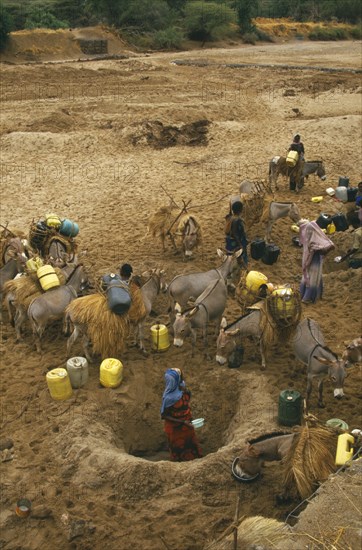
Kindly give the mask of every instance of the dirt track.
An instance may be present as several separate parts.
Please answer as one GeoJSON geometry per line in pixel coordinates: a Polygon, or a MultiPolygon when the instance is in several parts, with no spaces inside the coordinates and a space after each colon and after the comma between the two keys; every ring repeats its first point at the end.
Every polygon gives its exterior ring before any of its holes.
{"type": "MultiPolygon", "coordinates": [[[[168,201],[161,185],[179,202],[191,199],[194,206],[215,202],[222,196],[236,194],[241,179],[266,179],[269,158],[284,153],[295,131],[301,133],[308,159],[323,158],[328,174],[327,184],[311,177],[300,195],[290,194],[284,181],[277,198],[296,201],[303,216],[315,219],[321,211],[336,213],[342,205],[325,196],[325,188],[337,185],[338,177],[347,174],[354,185],[361,180],[360,77],[354,74],[330,74],[293,70],[176,66],[171,61],[180,58],[219,63],[284,63],[359,68],[359,43],[345,42],[336,44],[302,43],[138,56],[127,60],[53,65],[3,66],[2,71],[1,153],[2,167],[1,222],[26,230],[32,220],[52,211],[78,221],[80,228],[80,248],[88,252],[84,262],[96,278],[128,260],[139,274],[147,267],[165,267],[168,280],[180,273],[217,267],[216,247],[223,247],[223,218],[228,208],[226,199],[196,211],[204,230],[204,247],[193,261],[186,263],[170,249],[163,256],[159,244],[145,239],[147,216],[168,201]],[[157,120],[168,126],[192,123],[201,119],[210,121],[206,145],[177,144],[172,147],[154,148],[146,136],[157,120]],[[321,194],[326,197],[321,204],[311,203],[310,197],[321,194]]],[[[42,358],[34,352],[29,329],[22,344],[15,344],[13,329],[4,321],[1,345],[3,357],[1,368],[2,434],[14,440],[14,460],[2,464],[1,548],[95,548],[200,549],[232,523],[236,496],[241,491],[243,516],[260,514],[283,519],[292,506],[275,507],[275,496],[281,489],[280,464],[267,465],[262,482],[240,486],[230,476],[230,463],[248,436],[276,429],[278,393],[289,386],[305,394],[306,379],[304,367],[297,365],[289,346],[282,346],[271,355],[267,370],[260,373],[258,352],[247,342],[243,368],[231,370],[203,358],[201,339],[193,358],[189,341],[183,348],[143,357],[131,346],[121,359],[124,365],[124,382],[116,391],[99,387],[99,362],[91,367],[89,384],[69,401],[57,403],[51,399],[43,376],[48,369],[65,364],[65,340],[59,324],[47,330],[42,358]],[[193,393],[193,417],[205,416],[207,423],[199,433],[205,458],[190,464],[169,463],[159,413],[164,371],[170,365],[182,367],[193,393]],[[31,498],[33,505],[52,509],[52,518],[19,520],[12,512],[19,497],[31,498]],[[84,532],[73,539],[76,527],[84,532]],[[81,519],[86,521],[85,525],[71,523],[81,519]]],[[[316,305],[304,306],[303,314],[319,321],[330,348],[341,353],[344,342],[360,335],[360,270],[346,270],[333,262],[333,257],[350,247],[352,235],[348,232],[332,236],[337,248],[325,259],[325,298],[316,305]]],[[[282,249],[278,262],[271,267],[252,260],[249,268],[263,271],[273,283],[297,283],[301,276],[301,252],[291,244],[290,221],[280,220],[273,231],[273,239],[282,249]]],[[[314,392],[312,412],[322,421],[338,416],[353,428],[362,426],[360,411],[361,370],[355,366],[345,383],[345,400],[334,401],[330,383],[325,384],[326,408],[318,411],[314,392]]],[[[165,321],[167,305],[163,296],[154,304],[161,321],[165,321]]],[[[230,299],[227,310],[228,321],[239,315],[239,305],[230,299]]],[[[263,233],[261,223],[249,229],[249,241],[263,233]]],[[[211,352],[216,353],[210,330],[211,352]]],[[[348,547],[349,538],[338,541],[348,547]]]]}

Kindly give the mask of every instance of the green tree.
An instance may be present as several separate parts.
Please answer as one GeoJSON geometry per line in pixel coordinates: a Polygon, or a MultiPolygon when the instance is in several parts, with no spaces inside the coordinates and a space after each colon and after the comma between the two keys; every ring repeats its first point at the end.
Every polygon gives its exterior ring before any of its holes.
{"type": "Polygon", "coordinates": [[[61,28],[65,28],[69,27],[69,21],[64,21],[58,20],[51,12],[37,6],[35,6],[29,9],[25,23],[25,29],[43,28],[56,29],[61,28]]]}
{"type": "Polygon", "coordinates": [[[121,26],[134,26],[144,30],[158,30],[169,26],[171,14],[167,2],[164,0],[134,0],[129,3],[128,8],[124,10],[120,16],[119,22],[121,26]]]}
{"type": "Polygon", "coordinates": [[[233,7],[235,8],[241,33],[242,34],[248,33],[254,29],[254,25],[252,23],[252,18],[257,15],[258,5],[258,0],[235,0],[233,3],[233,7]]]}
{"type": "Polygon", "coordinates": [[[12,28],[12,23],[11,18],[8,11],[5,9],[2,3],[0,3],[0,51],[2,51],[5,47],[7,43],[9,36],[9,34],[12,28]]]}
{"type": "Polygon", "coordinates": [[[219,4],[215,2],[194,1],[187,3],[185,10],[185,27],[189,37],[194,40],[207,41],[214,40],[223,36],[229,32],[230,24],[236,21],[235,13],[233,9],[223,4],[219,4]]]}
{"type": "Polygon", "coordinates": [[[100,20],[105,21],[111,25],[119,26],[120,20],[122,13],[126,10],[129,5],[129,0],[86,0],[85,5],[85,9],[88,14],[98,16],[100,20]]]}
{"type": "Polygon", "coordinates": [[[54,14],[57,18],[61,20],[68,21],[71,27],[84,26],[92,23],[92,18],[87,17],[86,8],[86,0],[55,0],[53,7],[54,14]]]}

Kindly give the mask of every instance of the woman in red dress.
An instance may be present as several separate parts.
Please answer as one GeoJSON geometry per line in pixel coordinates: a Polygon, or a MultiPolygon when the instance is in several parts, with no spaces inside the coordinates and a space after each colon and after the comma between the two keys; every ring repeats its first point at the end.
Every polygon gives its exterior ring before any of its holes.
{"type": "Polygon", "coordinates": [[[166,385],[162,400],[161,413],[161,418],[165,421],[164,430],[167,436],[171,458],[172,461],[187,461],[202,457],[202,452],[196,437],[194,428],[191,423],[192,415],[189,403],[191,394],[186,388],[183,378],[181,370],[177,368],[172,368],[165,371],[165,381],[166,385]]]}

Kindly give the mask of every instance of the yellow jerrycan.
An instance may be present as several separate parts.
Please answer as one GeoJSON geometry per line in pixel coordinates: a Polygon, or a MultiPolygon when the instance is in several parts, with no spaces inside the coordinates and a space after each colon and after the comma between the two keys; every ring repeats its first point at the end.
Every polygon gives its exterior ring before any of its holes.
{"type": "Polygon", "coordinates": [[[45,265],[38,268],[37,271],[37,276],[43,290],[46,291],[56,287],[60,286],[60,282],[58,277],[54,269],[51,265],[45,265]]]}
{"type": "Polygon", "coordinates": [[[71,397],[73,392],[68,374],[65,368],[56,368],[49,371],[46,375],[46,382],[52,398],[55,400],[65,400],[71,397]]]}
{"type": "Polygon", "coordinates": [[[100,366],[100,383],[105,387],[115,388],[120,385],[123,377],[123,364],[118,359],[112,358],[108,358],[103,360],[100,366]]]}
{"type": "Polygon", "coordinates": [[[155,351],[166,351],[170,346],[168,330],[166,326],[162,324],[158,324],[151,327],[152,346],[155,351]]]}
{"type": "Polygon", "coordinates": [[[342,466],[352,458],[353,454],[353,446],[355,439],[351,434],[345,433],[338,436],[337,448],[336,453],[335,464],[338,466],[342,466]]]}

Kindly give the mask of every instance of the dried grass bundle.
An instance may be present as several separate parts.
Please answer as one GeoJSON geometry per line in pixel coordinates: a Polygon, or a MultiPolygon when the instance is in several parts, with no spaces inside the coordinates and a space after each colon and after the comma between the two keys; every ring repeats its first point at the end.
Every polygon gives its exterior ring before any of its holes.
{"type": "Polygon", "coordinates": [[[295,486],[299,494],[302,498],[306,498],[312,494],[315,489],[316,484],[325,481],[331,473],[336,472],[335,459],[335,455],[337,443],[337,434],[332,430],[322,427],[312,427],[304,426],[301,430],[299,437],[295,439],[287,455],[284,460],[284,486],[289,488],[295,486]]]}
{"type": "Polygon", "coordinates": [[[75,241],[70,237],[66,237],[58,233],[51,233],[45,242],[43,248],[43,255],[47,256],[49,253],[50,247],[53,242],[56,241],[60,242],[65,248],[67,254],[75,254],[77,249],[77,245],[75,241]]]}
{"type": "MultiPolygon", "coordinates": [[[[284,539],[290,531],[289,526],[284,523],[271,518],[266,518],[262,516],[253,516],[243,520],[238,527],[238,548],[246,549],[253,548],[257,545],[265,545],[269,548],[273,546],[284,539]]],[[[214,542],[211,545],[207,546],[207,550],[232,550],[235,548],[233,538],[233,534],[230,534],[222,540],[214,542]]],[[[234,525],[227,529],[225,534],[233,530],[234,525]]]]}
{"type": "Polygon", "coordinates": [[[95,294],[79,298],[73,301],[66,309],[66,313],[69,313],[73,322],[85,326],[88,337],[92,343],[94,353],[99,355],[103,358],[119,356],[124,350],[126,342],[130,332],[130,322],[136,323],[142,319],[146,314],[146,310],[143,301],[141,289],[135,284],[130,283],[130,289],[132,300],[132,304],[129,310],[126,314],[121,316],[114,313],[109,309],[106,295],[102,293],[95,294]]]}
{"type": "Polygon", "coordinates": [[[153,237],[160,237],[165,236],[168,230],[177,216],[177,212],[175,208],[171,206],[163,206],[154,214],[149,218],[148,226],[148,230],[153,237]]]}
{"type": "Polygon", "coordinates": [[[259,222],[263,212],[264,204],[264,194],[259,194],[253,193],[251,194],[245,194],[241,195],[241,200],[243,204],[243,211],[242,216],[246,229],[250,229],[252,225],[259,222]]]}
{"type": "Polygon", "coordinates": [[[127,314],[129,319],[132,323],[136,324],[142,319],[146,316],[146,310],[143,299],[141,288],[136,284],[131,282],[129,286],[132,301],[131,306],[127,314]]]}
{"type": "MultiPolygon", "coordinates": [[[[16,303],[26,309],[28,308],[32,300],[44,293],[37,277],[36,273],[30,273],[17,279],[14,279],[4,284],[4,295],[10,292],[14,295],[16,303]]],[[[63,272],[58,268],[54,268],[55,272],[59,279],[61,285],[64,285],[66,281],[63,272]]]]}
{"type": "Polygon", "coordinates": [[[98,293],[92,295],[86,296],[73,300],[66,309],[66,314],[70,314],[71,319],[73,323],[80,324],[86,328],[87,335],[92,343],[94,353],[99,355],[103,358],[119,356],[124,350],[126,340],[129,334],[130,324],[128,315],[120,316],[112,313],[108,307],[107,297],[102,294],[98,293]]]}

